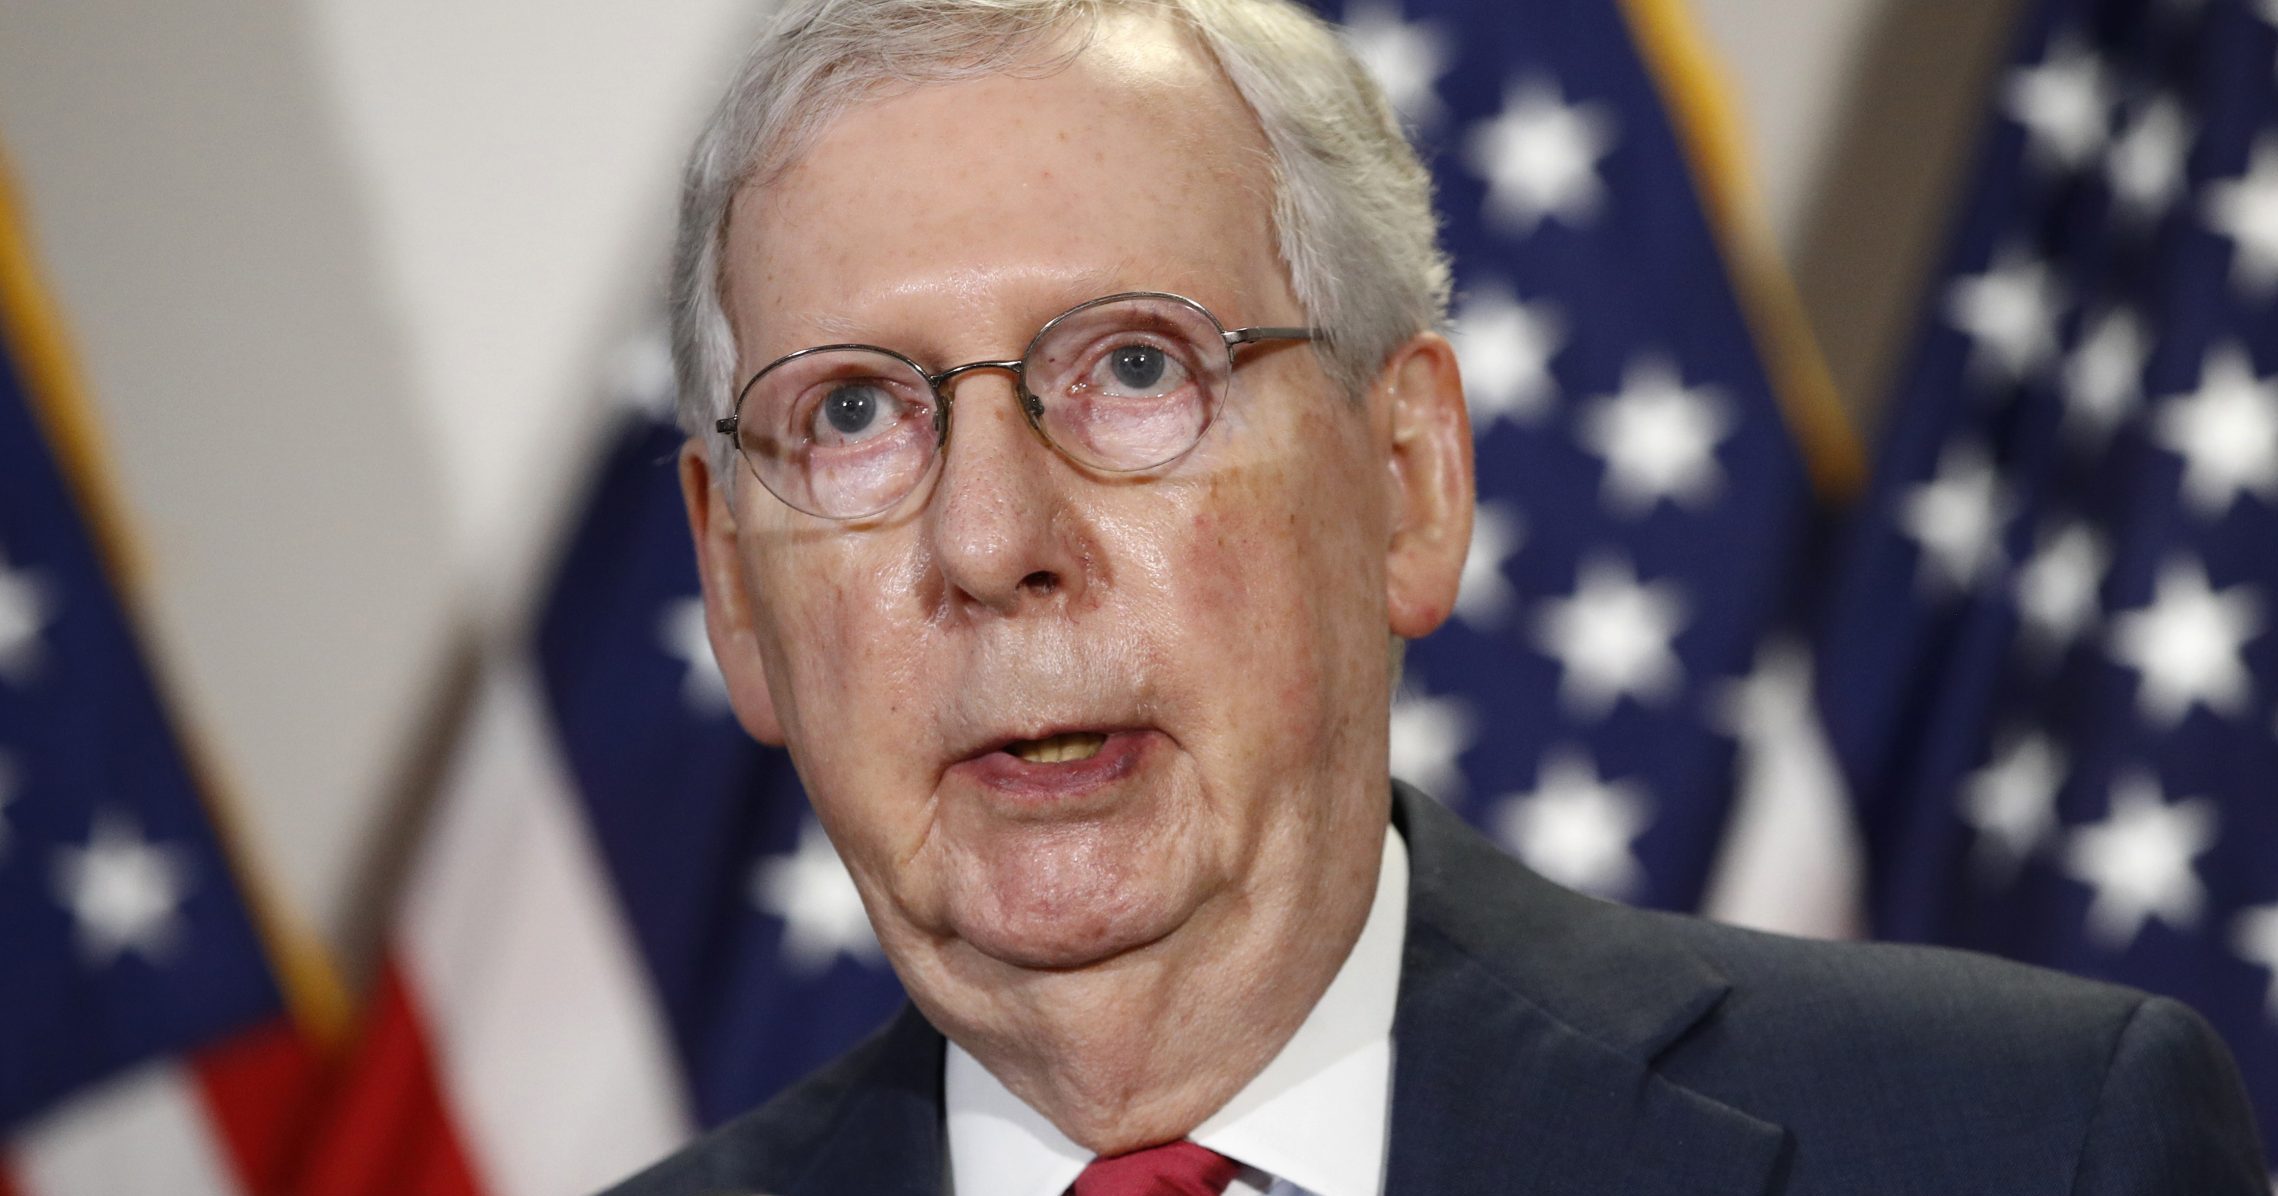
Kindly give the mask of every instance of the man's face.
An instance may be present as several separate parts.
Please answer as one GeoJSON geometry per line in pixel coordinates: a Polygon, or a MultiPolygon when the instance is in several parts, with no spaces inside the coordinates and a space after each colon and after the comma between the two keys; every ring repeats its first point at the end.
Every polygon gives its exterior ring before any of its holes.
{"type": "MultiPolygon", "coordinates": [[[[1355,405],[1331,385],[1313,348],[1287,344],[1244,348],[1219,419],[1184,459],[1133,478],[1094,474],[1053,452],[1022,420],[1009,374],[980,372],[953,381],[954,431],[929,483],[879,519],[845,525],[794,512],[743,475],[729,493],[705,488],[700,452],[687,458],[717,650],[748,727],[785,741],[903,976],[921,994],[1011,968],[1080,968],[1251,924],[1299,925],[1327,887],[1363,885],[1374,869],[1386,810],[1387,632],[1429,630],[1386,592],[1402,508],[1392,400],[1355,405]]],[[[931,369],[1018,356],[1040,324],[1073,305],[1109,293],[1156,289],[1194,298],[1228,326],[1305,324],[1275,251],[1264,140],[1231,88],[1163,26],[1125,21],[1063,71],[934,85],[863,102],[835,121],[779,182],[741,198],[729,235],[729,301],[742,379],[784,353],[827,342],[893,347],[931,369]]]]}

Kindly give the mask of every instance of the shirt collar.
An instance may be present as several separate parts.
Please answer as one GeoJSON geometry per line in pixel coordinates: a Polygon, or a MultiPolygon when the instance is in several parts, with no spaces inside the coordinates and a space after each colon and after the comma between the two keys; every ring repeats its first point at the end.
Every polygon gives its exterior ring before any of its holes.
{"type": "MultiPolygon", "coordinates": [[[[1380,1189],[1387,1141],[1392,1052],[1391,1036],[1406,923],[1409,860],[1397,829],[1387,830],[1375,894],[1361,934],[1332,982],[1291,1039],[1265,1068],[1191,1135],[1195,1141],[1316,1196],[1376,1196],[1380,1189]]],[[[1092,1156],[1009,1090],[954,1041],[947,1048],[945,1083],[949,1156],[954,1192],[1011,1196],[1062,1196],[1092,1156]]]]}

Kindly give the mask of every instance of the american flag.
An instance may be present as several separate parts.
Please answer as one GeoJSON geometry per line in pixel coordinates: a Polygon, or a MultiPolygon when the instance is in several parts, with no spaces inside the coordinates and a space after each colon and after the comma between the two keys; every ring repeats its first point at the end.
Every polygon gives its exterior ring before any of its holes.
{"type": "MultiPolygon", "coordinates": [[[[1395,774],[1423,784],[1559,880],[1630,900],[1690,909],[1708,892],[1751,710],[1746,679],[1779,681],[1801,703],[1808,677],[1776,644],[1817,509],[1812,470],[1762,364],[1727,254],[1744,238],[1705,215],[1687,142],[1663,105],[1688,49],[1670,3],[1574,4],[1561,0],[1415,0],[1406,8],[1357,2],[1340,16],[1431,156],[1461,277],[1457,330],[1477,426],[1483,503],[1457,624],[1409,653],[1407,691],[1394,715],[1395,774]]],[[[753,745],[736,726],[707,646],[676,478],[669,364],[653,340],[628,351],[619,427],[525,645],[492,667],[406,891],[374,1017],[306,1191],[323,1196],[404,1192],[556,1195],[615,1179],[771,1094],[880,1023],[901,999],[851,887],[782,754],[753,745]]],[[[1829,486],[1843,476],[1841,436],[1825,434],[1829,486]]]]}
{"type": "Polygon", "coordinates": [[[120,530],[108,513],[58,325],[34,278],[28,245],[0,194],[0,1196],[87,1196],[160,1191],[216,1196],[277,1191],[297,1144],[314,1058],[293,1018],[233,852],[220,832],[143,658],[119,585],[120,530]]]}
{"type": "Polygon", "coordinates": [[[1740,777],[1792,735],[1807,687],[1791,602],[1815,542],[1823,492],[1840,492],[1851,469],[1849,443],[1805,367],[1789,378],[1784,405],[1759,344],[1778,333],[1779,309],[1740,212],[1716,209],[1713,111],[1668,103],[1708,98],[1678,4],[1348,0],[1341,13],[1351,43],[1400,109],[1433,172],[1459,279],[1454,328],[1476,435],[1480,507],[1454,622],[1410,649],[1403,696],[1393,712],[1393,772],[1443,799],[1539,871],[1574,888],[1635,903],[1688,911],[1711,905],[1795,928],[1840,929],[1846,909],[1743,910],[1718,895],[1727,878],[1754,865],[1722,858],[1740,777]]]}
{"type": "Polygon", "coordinates": [[[2278,1142],[2278,301],[2278,3],[2042,0],[2025,15],[2012,65],[1995,83],[1981,161],[1899,391],[1876,483],[1844,563],[1819,665],[1826,723],[1855,795],[1868,847],[1872,928],[1880,936],[1958,944],[2166,992],[2192,1004],[2222,1030],[2249,1080],[2266,1142],[2278,1142]]]}

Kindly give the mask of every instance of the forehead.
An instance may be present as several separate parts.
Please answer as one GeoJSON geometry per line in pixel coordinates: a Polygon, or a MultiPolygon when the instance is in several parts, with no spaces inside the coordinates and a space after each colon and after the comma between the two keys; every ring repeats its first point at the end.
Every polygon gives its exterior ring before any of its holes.
{"type": "Polygon", "coordinates": [[[1272,236],[1271,177],[1263,136],[1237,93],[1209,60],[1160,19],[1104,19],[1084,51],[1062,65],[903,89],[859,102],[835,119],[773,184],[739,199],[728,233],[729,306],[746,364],[822,341],[923,334],[949,314],[978,337],[1045,318],[1076,302],[1121,289],[1172,290],[1197,298],[1230,322],[1259,322],[1286,292],[1272,236]]]}

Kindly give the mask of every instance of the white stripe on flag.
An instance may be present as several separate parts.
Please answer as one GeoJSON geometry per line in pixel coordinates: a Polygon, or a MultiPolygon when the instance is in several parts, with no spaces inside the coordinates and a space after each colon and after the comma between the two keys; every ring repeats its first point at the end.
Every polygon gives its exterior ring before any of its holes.
{"type": "Polygon", "coordinates": [[[243,1196],[233,1168],[221,1152],[199,1090],[182,1068],[170,1062],[142,1067],[75,1098],[22,1129],[9,1144],[15,1179],[27,1196],[121,1196],[132,1193],[165,1193],[169,1196],[243,1196]]]}
{"type": "Polygon", "coordinates": [[[693,1129],[665,1028],[556,750],[533,677],[520,665],[493,672],[410,880],[400,944],[408,984],[428,1025],[448,1104],[458,1116],[473,1167],[497,1196],[549,1196],[595,1189],[657,1158],[687,1139],[693,1129]]]}
{"type": "Polygon", "coordinates": [[[1722,702],[1722,722],[1739,744],[1734,802],[1705,891],[1702,912],[1711,918],[1756,929],[1826,938],[1857,938],[1864,928],[1864,850],[1839,767],[1821,727],[1814,697],[1811,656],[1800,644],[1776,641],[1761,650],[1753,676],[1732,686],[1722,702]]]}

